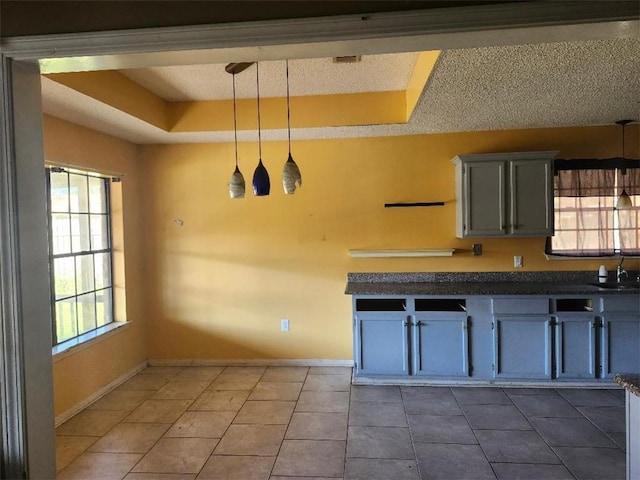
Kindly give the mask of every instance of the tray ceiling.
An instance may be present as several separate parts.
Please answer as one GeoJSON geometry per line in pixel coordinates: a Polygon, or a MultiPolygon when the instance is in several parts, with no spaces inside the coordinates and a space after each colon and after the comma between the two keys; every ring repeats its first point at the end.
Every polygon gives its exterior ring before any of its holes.
{"type": "MultiPolygon", "coordinates": [[[[360,137],[571,126],[607,125],[624,118],[640,119],[640,39],[626,39],[505,46],[449,50],[441,52],[433,70],[424,77],[424,87],[415,108],[403,122],[382,116],[358,119],[357,113],[348,110],[358,103],[345,103],[340,95],[370,95],[383,92],[402,92],[409,87],[419,63],[419,52],[364,56],[359,64],[337,64],[330,58],[290,60],[291,97],[317,97],[326,100],[325,110],[332,110],[334,116],[323,122],[296,123],[296,116],[311,116],[314,112],[297,112],[292,108],[292,139],[360,137]]],[[[175,128],[174,124],[162,128],[136,116],[133,112],[53,78],[42,78],[43,108],[45,113],[141,144],[233,141],[233,130],[224,127],[175,128]]],[[[228,100],[232,97],[231,76],[224,72],[224,64],[148,68],[120,71],[124,79],[167,104],[203,105],[207,102],[228,100]]],[[[284,61],[260,62],[260,98],[283,100],[286,94],[284,61]]],[[[255,66],[236,76],[237,97],[248,102],[255,97],[255,66]]],[[[264,139],[286,139],[286,131],[280,121],[264,127],[264,139]]],[[[255,129],[249,126],[238,132],[240,141],[253,141],[256,137],[255,129]]],[[[370,96],[359,104],[369,108],[368,98],[384,98],[370,96]]],[[[219,110],[212,118],[229,110],[219,110]]],[[[216,103],[209,103],[213,113],[216,103]]]]}

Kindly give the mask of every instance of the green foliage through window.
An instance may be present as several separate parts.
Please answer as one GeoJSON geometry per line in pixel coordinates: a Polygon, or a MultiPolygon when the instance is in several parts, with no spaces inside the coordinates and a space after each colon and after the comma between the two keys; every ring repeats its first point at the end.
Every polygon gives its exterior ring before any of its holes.
{"type": "Polygon", "coordinates": [[[54,346],[113,322],[113,298],[111,237],[110,233],[109,180],[86,172],[73,171],[57,168],[49,168],[47,174],[51,274],[53,290],[53,309],[54,323],[53,328],[54,346]]]}

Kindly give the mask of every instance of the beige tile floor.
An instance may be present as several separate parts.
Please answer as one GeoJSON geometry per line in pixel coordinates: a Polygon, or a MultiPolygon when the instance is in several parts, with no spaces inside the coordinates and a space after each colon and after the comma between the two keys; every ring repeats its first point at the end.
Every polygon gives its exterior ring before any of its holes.
{"type": "Polygon", "coordinates": [[[365,386],[350,386],[351,368],[334,367],[149,367],[57,428],[57,467],[59,479],[193,480],[208,479],[270,480],[343,478],[348,479],[511,479],[522,478],[541,479],[624,478],[624,402],[621,390],[587,390],[365,386]]]}

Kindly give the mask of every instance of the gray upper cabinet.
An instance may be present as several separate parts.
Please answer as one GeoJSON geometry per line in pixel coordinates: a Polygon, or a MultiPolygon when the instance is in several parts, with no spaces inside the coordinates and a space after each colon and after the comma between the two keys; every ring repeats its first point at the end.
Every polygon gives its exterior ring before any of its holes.
{"type": "Polygon", "coordinates": [[[553,159],[558,152],[520,152],[485,154],[459,155],[452,160],[456,166],[456,178],[457,214],[456,235],[460,238],[471,237],[522,236],[553,236],[553,159]]]}

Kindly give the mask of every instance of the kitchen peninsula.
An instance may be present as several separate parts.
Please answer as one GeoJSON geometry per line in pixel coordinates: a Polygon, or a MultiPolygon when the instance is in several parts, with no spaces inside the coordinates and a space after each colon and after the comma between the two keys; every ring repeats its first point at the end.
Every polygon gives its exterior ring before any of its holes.
{"type": "Polygon", "coordinates": [[[628,284],[598,286],[593,272],[484,272],[480,273],[349,273],[346,293],[353,296],[355,383],[406,383],[443,384],[610,385],[616,372],[640,371],[640,285],[628,284]]]}

